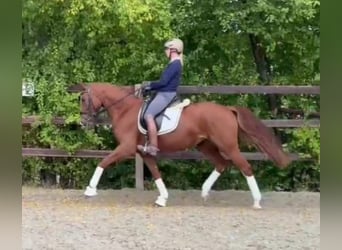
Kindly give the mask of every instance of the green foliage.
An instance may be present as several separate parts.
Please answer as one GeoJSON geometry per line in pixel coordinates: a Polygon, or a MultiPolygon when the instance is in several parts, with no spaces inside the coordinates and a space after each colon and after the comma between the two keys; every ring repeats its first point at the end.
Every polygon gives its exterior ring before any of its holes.
{"type": "MultiPolygon", "coordinates": [[[[80,121],[78,96],[67,93],[66,88],[74,83],[100,81],[130,85],[158,78],[167,61],[163,53],[163,43],[171,37],[179,36],[185,44],[183,85],[216,85],[220,84],[257,85],[259,77],[252,52],[249,35],[253,34],[259,38],[261,46],[265,49],[272,71],[272,83],[277,84],[319,84],[320,36],[319,24],[320,2],[316,0],[267,1],[263,0],[212,0],[208,1],[152,0],[145,1],[137,0],[79,0],[59,1],[27,0],[23,2],[22,21],[22,58],[23,80],[34,82],[36,91],[34,98],[22,98],[22,115],[38,115],[43,118],[31,128],[23,127],[23,145],[30,147],[44,147],[64,149],[71,153],[79,149],[112,149],[117,145],[109,128],[99,127],[94,131],[84,130],[74,124],[80,121]],[[52,120],[54,116],[61,116],[67,121],[67,125],[53,125],[52,120]]],[[[305,128],[282,132],[283,141],[291,152],[300,152],[314,160],[307,162],[294,163],[286,170],[280,170],[267,162],[252,163],[262,188],[276,190],[319,189],[320,157],[320,141],[319,130],[305,128]]],[[[40,159],[30,158],[23,161],[23,183],[40,184],[42,173],[61,176],[61,186],[83,188],[87,183],[98,161],[86,159],[40,159]]],[[[161,168],[167,185],[174,188],[199,188],[212,169],[207,162],[189,161],[162,161],[161,168]]],[[[260,118],[267,119],[271,117],[269,106],[265,97],[261,95],[234,95],[228,96],[203,94],[189,97],[195,102],[207,100],[227,105],[239,105],[248,107],[260,118]]],[[[134,170],[132,162],[128,161],[106,171],[101,183],[102,187],[117,188],[134,185],[134,170]]],[[[304,110],[305,115],[320,109],[319,97],[305,96],[281,96],[281,107],[304,110]]],[[[229,188],[238,189],[247,188],[244,178],[235,168],[221,176],[215,187],[219,189],[229,188]]]]}
{"type": "Polygon", "coordinates": [[[320,133],[319,129],[305,128],[301,128],[303,129],[299,129],[292,131],[293,139],[289,144],[289,148],[301,152],[302,156],[316,160],[319,165],[320,161],[320,133]]]}

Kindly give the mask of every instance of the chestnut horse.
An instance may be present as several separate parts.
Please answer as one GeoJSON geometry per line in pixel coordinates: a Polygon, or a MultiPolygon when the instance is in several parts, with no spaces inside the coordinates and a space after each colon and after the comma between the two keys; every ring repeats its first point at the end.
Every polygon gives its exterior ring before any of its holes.
{"type": "MultiPolygon", "coordinates": [[[[180,118],[178,127],[172,132],[158,136],[158,145],[161,152],[172,152],[195,148],[202,152],[215,167],[211,174],[202,185],[202,197],[206,199],[211,188],[221,173],[233,163],[245,176],[254,201],[253,208],[260,208],[261,195],[251,167],[240,151],[238,143],[239,138],[251,143],[264,153],[280,168],[286,167],[291,161],[288,155],[284,152],[280,143],[269,128],[264,125],[249,109],[241,107],[225,106],[209,102],[192,103],[184,109],[180,118]]],[[[140,154],[144,162],[151,171],[160,195],[155,202],[158,206],[165,206],[168,198],[168,192],[162,180],[155,157],[143,154],[137,150],[137,145],[144,144],[145,136],[139,132],[137,123],[138,115],[143,99],[135,96],[134,87],[121,87],[106,83],[91,83],[87,84],[79,84],[69,87],[69,92],[81,92],[81,115],[83,121],[97,115],[101,108],[106,110],[111,120],[113,133],[119,143],[114,151],[104,158],[97,167],[84,194],[88,196],[97,196],[97,185],[104,170],[110,165],[134,156],[136,153],[140,154]]]]}

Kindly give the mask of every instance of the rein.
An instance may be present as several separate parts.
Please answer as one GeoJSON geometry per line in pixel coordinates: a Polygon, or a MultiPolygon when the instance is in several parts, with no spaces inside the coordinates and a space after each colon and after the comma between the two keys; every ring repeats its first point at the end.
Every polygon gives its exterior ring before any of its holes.
{"type": "Polygon", "coordinates": [[[137,95],[135,94],[140,92],[139,91],[143,88],[141,87],[137,88],[136,90],[129,93],[118,100],[112,103],[106,107],[101,107],[103,108],[96,113],[102,113],[107,109],[119,103],[129,96],[133,95],[137,95]]]}
{"type": "Polygon", "coordinates": [[[92,99],[91,90],[89,86],[86,91],[82,92],[84,93],[88,93],[88,104],[87,102],[88,110],[87,115],[93,118],[94,121],[100,114],[104,112],[109,108],[120,103],[121,102],[126,98],[129,96],[134,95],[143,89],[140,87],[135,90],[130,92],[118,100],[117,100],[106,107],[101,107],[101,109],[99,111],[95,112],[93,103],[92,99]]]}

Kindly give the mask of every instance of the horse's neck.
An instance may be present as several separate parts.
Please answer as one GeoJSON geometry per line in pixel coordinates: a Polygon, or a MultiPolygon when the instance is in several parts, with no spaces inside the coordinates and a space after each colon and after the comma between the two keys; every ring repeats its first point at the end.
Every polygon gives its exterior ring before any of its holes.
{"type": "Polygon", "coordinates": [[[112,119],[115,124],[118,124],[119,121],[121,121],[123,117],[131,111],[135,111],[137,108],[141,106],[142,102],[142,100],[135,97],[133,92],[131,96],[130,93],[125,91],[121,91],[117,93],[113,94],[108,91],[106,94],[105,103],[104,103],[108,108],[107,110],[108,114],[112,119]]]}

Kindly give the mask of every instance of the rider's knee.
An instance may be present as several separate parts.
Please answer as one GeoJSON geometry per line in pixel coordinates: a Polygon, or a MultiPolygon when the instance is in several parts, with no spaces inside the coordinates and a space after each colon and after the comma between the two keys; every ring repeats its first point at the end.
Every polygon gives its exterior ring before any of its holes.
{"type": "Polygon", "coordinates": [[[154,120],[154,118],[152,114],[145,114],[144,116],[144,120],[147,122],[150,120],[154,120]]]}

